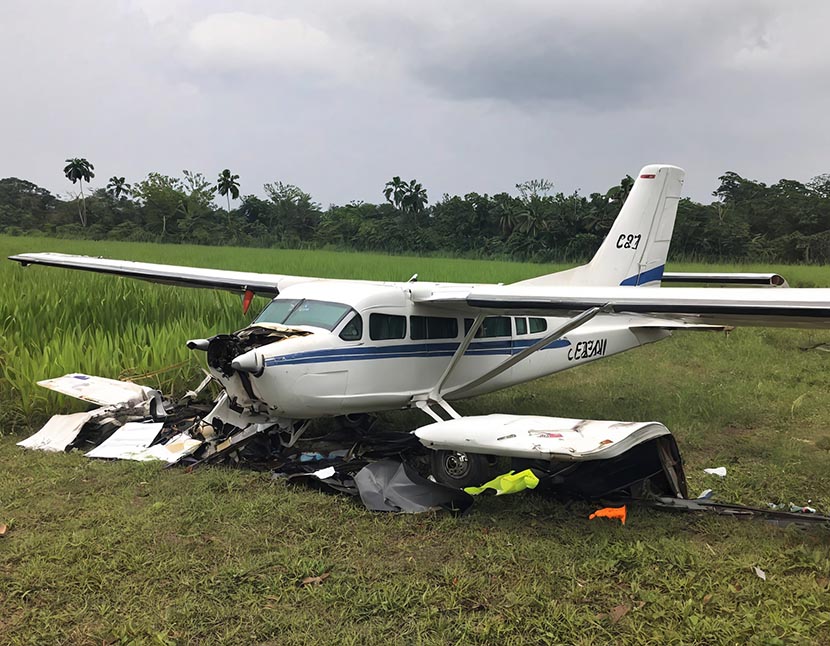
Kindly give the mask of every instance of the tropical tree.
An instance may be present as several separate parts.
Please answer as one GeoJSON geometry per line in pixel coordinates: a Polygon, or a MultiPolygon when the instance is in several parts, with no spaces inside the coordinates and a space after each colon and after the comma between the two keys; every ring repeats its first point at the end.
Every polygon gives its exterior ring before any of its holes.
{"type": "Polygon", "coordinates": [[[230,224],[230,199],[236,200],[239,196],[239,183],[235,180],[239,180],[239,175],[234,174],[228,169],[224,169],[218,177],[216,188],[219,194],[227,197],[227,205],[228,219],[230,224]]]}
{"type": "Polygon", "coordinates": [[[85,227],[87,223],[85,198],[83,190],[83,181],[89,182],[94,176],[94,167],[86,158],[72,158],[66,160],[67,164],[64,169],[65,176],[74,184],[80,181],[80,188],[79,215],[82,226],[85,227]]]}
{"type": "Polygon", "coordinates": [[[390,181],[386,183],[383,193],[387,201],[403,214],[408,214],[414,216],[417,221],[419,215],[423,212],[428,201],[427,190],[413,178],[408,184],[398,176],[394,176],[390,181]]]}
{"type": "Polygon", "coordinates": [[[125,182],[125,177],[120,177],[114,176],[110,178],[106,189],[108,194],[118,200],[123,195],[127,196],[131,194],[131,185],[125,182]]]}
{"type": "Polygon", "coordinates": [[[400,176],[394,176],[391,180],[386,183],[383,193],[387,201],[398,209],[402,210],[403,201],[406,195],[407,190],[407,186],[406,182],[402,181],[400,176]]]}
{"type": "Polygon", "coordinates": [[[404,211],[417,217],[417,216],[423,212],[428,200],[427,191],[413,178],[406,187],[405,194],[403,198],[402,205],[404,211]]]}

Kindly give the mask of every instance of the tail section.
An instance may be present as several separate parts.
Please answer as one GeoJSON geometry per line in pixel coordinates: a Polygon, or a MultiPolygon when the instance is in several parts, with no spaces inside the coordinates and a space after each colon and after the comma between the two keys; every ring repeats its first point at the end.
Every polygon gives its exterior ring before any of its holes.
{"type": "Polygon", "coordinates": [[[611,229],[596,254],[588,264],[568,270],[523,281],[517,284],[542,286],[551,285],[606,286],[658,286],[662,276],[669,248],[685,173],[683,169],[668,165],[650,165],[643,168],[611,229]]]}

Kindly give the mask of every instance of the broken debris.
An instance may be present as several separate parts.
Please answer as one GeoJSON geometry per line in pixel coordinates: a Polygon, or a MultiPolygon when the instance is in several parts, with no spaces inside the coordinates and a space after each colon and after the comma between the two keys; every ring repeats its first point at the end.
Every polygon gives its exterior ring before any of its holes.
{"type": "Polygon", "coordinates": [[[145,453],[162,429],[163,422],[140,423],[128,422],[119,428],[98,446],[86,454],[88,457],[139,460],[154,459],[145,453]]]}
{"type": "Polygon", "coordinates": [[[331,574],[330,572],[325,572],[317,576],[308,576],[303,578],[298,584],[299,587],[316,586],[322,584],[325,580],[329,578],[331,574]]]}
{"type": "Polygon", "coordinates": [[[621,524],[625,526],[627,515],[627,507],[624,505],[620,507],[609,507],[600,509],[589,515],[589,519],[602,518],[606,518],[620,520],[621,524]]]}
{"type": "Polygon", "coordinates": [[[54,415],[37,433],[16,444],[25,448],[56,452],[65,451],[68,446],[74,442],[83,427],[98,411],[92,411],[65,415],[54,415]]]}
{"type": "Polygon", "coordinates": [[[531,469],[527,469],[518,473],[514,471],[501,475],[478,487],[465,487],[464,491],[472,495],[477,495],[491,489],[495,491],[495,495],[501,495],[515,493],[529,488],[532,489],[537,487],[540,481],[531,469]]]}
{"type": "Polygon", "coordinates": [[[355,475],[354,479],[362,501],[369,510],[416,513],[438,508],[443,508],[454,513],[463,514],[473,505],[473,500],[469,493],[431,481],[417,473],[414,468],[404,463],[386,459],[368,464],[355,475]]]}
{"type": "Polygon", "coordinates": [[[717,476],[721,477],[725,477],[727,473],[726,467],[717,467],[715,468],[704,468],[704,472],[708,474],[717,476]]]}

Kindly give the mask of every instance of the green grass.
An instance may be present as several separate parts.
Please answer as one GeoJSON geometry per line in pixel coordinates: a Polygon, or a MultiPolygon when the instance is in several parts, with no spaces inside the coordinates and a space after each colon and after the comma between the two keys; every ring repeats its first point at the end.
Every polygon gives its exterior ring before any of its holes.
{"type": "MultiPolygon", "coordinates": [[[[443,514],[399,516],[370,513],[352,499],[291,487],[254,472],[207,467],[192,473],[145,464],[92,461],[80,455],[26,452],[13,445],[53,413],[77,409],[77,403],[34,386],[34,381],[76,370],[113,377],[144,374],[176,366],[142,381],[178,394],[198,380],[200,365],[183,341],[244,326],[238,297],[44,268],[24,269],[0,260],[0,474],[0,522],[10,527],[0,542],[0,643],[334,643],[769,644],[830,643],[830,535],[827,530],[785,530],[761,523],[632,509],[626,526],[586,519],[593,507],[583,503],[563,505],[532,494],[479,500],[470,516],[459,520],[443,514]],[[298,587],[303,576],[332,573],[320,586],[298,587]],[[615,625],[608,614],[620,606],[631,609],[615,625]],[[754,575],[753,565],[767,572],[767,582],[754,575]]],[[[464,413],[504,412],[664,421],[679,439],[692,492],[713,487],[719,499],[753,504],[794,501],[830,512],[830,382],[828,353],[800,349],[830,340],[830,331],[739,329],[731,334],[685,333],[643,349],[459,405],[464,413]],[[725,480],[702,474],[703,467],[727,466],[725,480]]],[[[551,271],[551,266],[314,252],[122,244],[0,237],[0,254],[46,250],[290,274],[405,279],[507,282],[551,271]]],[[[774,267],[796,285],[830,285],[830,267],[774,267]]],[[[385,415],[384,423],[403,429],[425,421],[417,413],[385,415]]]]}

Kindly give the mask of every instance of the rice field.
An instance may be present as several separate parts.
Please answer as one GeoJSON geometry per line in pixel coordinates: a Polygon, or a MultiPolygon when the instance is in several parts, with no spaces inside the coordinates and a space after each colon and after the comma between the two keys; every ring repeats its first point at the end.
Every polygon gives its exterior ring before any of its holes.
{"type": "MultiPolygon", "coordinates": [[[[35,386],[35,381],[77,370],[109,377],[128,377],[178,395],[200,381],[200,357],[185,349],[185,340],[241,328],[263,301],[244,317],[238,296],[206,290],[187,290],[86,273],[17,265],[2,259],[0,269],[0,470],[5,476],[0,493],[0,524],[8,527],[0,542],[0,642],[9,643],[481,643],[500,641],[547,644],[666,643],[830,644],[830,533],[825,530],[784,530],[761,523],[632,509],[626,527],[586,520],[591,507],[581,502],[564,505],[532,495],[483,499],[464,520],[441,515],[389,516],[368,513],[353,501],[270,481],[267,475],[216,468],[189,473],[143,464],[93,462],[81,456],[28,453],[13,445],[55,413],[81,409],[83,405],[35,386]],[[299,580],[329,572],[319,586],[298,587],[299,580]]],[[[731,334],[688,332],[647,348],[458,405],[462,413],[502,412],[662,421],[676,434],[685,462],[691,492],[713,487],[719,500],[758,505],[794,501],[830,513],[830,356],[830,332],[740,328],[731,334]],[[701,470],[726,465],[728,476],[719,480],[701,470]]],[[[157,262],[301,275],[405,280],[417,272],[422,280],[509,282],[555,270],[547,265],[326,252],[194,247],[0,237],[0,256],[29,251],[58,251],[157,262]]],[[[718,266],[718,270],[778,270],[795,286],[830,286],[830,267],[735,266],[718,266]]],[[[403,429],[423,421],[415,413],[384,415],[385,424],[403,429]]],[[[675,265],[670,270],[701,270],[703,266],[675,265]]]]}

